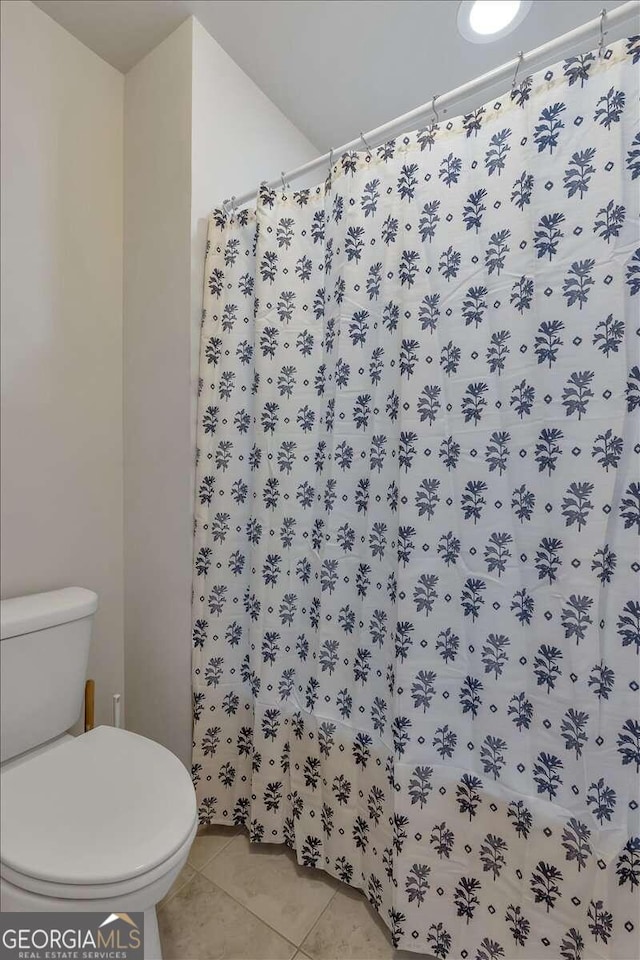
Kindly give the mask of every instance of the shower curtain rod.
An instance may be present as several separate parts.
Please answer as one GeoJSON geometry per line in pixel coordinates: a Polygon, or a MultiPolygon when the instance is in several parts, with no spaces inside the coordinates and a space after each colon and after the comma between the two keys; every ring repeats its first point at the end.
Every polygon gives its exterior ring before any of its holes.
{"type": "MultiPolygon", "coordinates": [[[[389,122],[355,138],[351,141],[271,181],[263,183],[269,188],[274,188],[326,166],[343,153],[364,148],[374,148],[406,130],[414,128],[430,113],[434,119],[444,115],[453,107],[501,82],[512,81],[516,72],[523,76],[522,71],[526,69],[531,73],[555,61],[563,51],[568,52],[575,46],[598,36],[602,29],[613,28],[632,20],[640,13],[640,0],[628,0],[624,4],[589,21],[525,54],[521,53],[515,58],[442,96],[436,95],[427,103],[389,122]]],[[[225,206],[239,207],[258,197],[258,190],[252,190],[224,202],[225,206]]]]}

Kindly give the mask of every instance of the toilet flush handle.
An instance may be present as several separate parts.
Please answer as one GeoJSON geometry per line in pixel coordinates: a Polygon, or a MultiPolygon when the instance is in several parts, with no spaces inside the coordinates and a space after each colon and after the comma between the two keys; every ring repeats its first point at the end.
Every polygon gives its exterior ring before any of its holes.
{"type": "Polygon", "coordinates": [[[113,726],[117,728],[121,728],[121,696],[119,693],[113,695],[113,726]]]}

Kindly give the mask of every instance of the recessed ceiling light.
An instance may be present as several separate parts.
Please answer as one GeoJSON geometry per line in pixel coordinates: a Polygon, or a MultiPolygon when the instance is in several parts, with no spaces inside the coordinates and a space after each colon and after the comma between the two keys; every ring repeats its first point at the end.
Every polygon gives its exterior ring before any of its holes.
{"type": "Polygon", "coordinates": [[[459,31],[465,39],[475,43],[485,43],[494,41],[512,32],[523,20],[532,6],[532,0],[462,0],[459,7],[457,19],[459,31]]]}

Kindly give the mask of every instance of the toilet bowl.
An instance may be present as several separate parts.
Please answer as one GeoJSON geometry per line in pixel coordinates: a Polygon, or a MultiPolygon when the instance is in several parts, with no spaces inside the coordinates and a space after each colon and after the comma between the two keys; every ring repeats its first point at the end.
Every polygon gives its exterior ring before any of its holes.
{"type": "Polygon", "coordinates": [[[2,705],[2,721],[7,720],[0,771],[0,910],[9,911],[144,913],[144,955],[147,960],[162,960],[155,907],[168,892],[187,858],[197,830],[197,807],[189,773],[175,755],[158,743],[122,729],[102,725],[75,738],[59,730],[78,714],[73,704],[56,705],[43,685],[42,703],[31,701],[32,715],[16,716],[24,702],[4,687],[8,680],[19,686],[26,665],[34,676],[34,652],[51,661],[48,682],[64,694],[74,690],[85,669],[77,666],[97,597],[90,602],[84,590],[31,597],[2,602],[2,686],[12,712],[2,705]],[[37,600],[17,610],[14,604],[37,600]]]}
{"type": "Polygon", "coordinates": [[[175,756],[157,743],[124,730],[101,726],[77,738],[65,737],[46,748],[3,765],[0,771],[1,788],[0,907],[3,911],[145,912],[145,957],[156,960],[161,956],[155,913],[155,904],[165,896],[186,860],[197,829],[195,796],[188,773],[175,756]]]}

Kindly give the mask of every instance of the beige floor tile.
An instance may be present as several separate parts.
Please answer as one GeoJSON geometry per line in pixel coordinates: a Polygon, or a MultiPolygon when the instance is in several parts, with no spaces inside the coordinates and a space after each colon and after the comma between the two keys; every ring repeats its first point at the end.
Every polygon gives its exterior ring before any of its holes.
{"type": "Polygon", "coordinates": [[[200,874],[196,873],[158,912],[158,920],[164,960],[291,960],[297,948],[278,934],[200,874]]]}
{"type": "Polygon", "coordinates": [[[396,956],[387,928],[359,892],[342,885],[327,908],[301,945],[304,952],[313,960],[392,960],[396,956]]]}
{"type": "Polygon", "coordinates": [[[222,826],[205,827],[196,836],[189,855],[188,862],[195,870],[201,870],[207,863],[230,843],[238,833],[237,828],[222,826]]]}
{"type": "Polygon", "coordinates": [[[431,954],[421,954],[410,951],[402,950],[396,950],[394,953],[394,960],[438,960],[431,954]]]}
{"type": "Polygon", "coordinates": [[[298,951],[293,959],[294,960],[312,960],[308,956],[301,951],[298,951]]]}
{"type": "Polygon", "coordinates": [[[204,868],[203,874],[292,942],[299,945],[329,902],[337,886],[336,881],[320,871],[298,866],[293,855],[281,845],[250,844],[245,835],[236,838],[204,868]]]}
{"type": "Polygon", "coordinates": [[[178,875],[172,886],[168,892],[158,905],[158,909],[176,894],[195,874],[195,870],[187,862],[178,875]]]}

